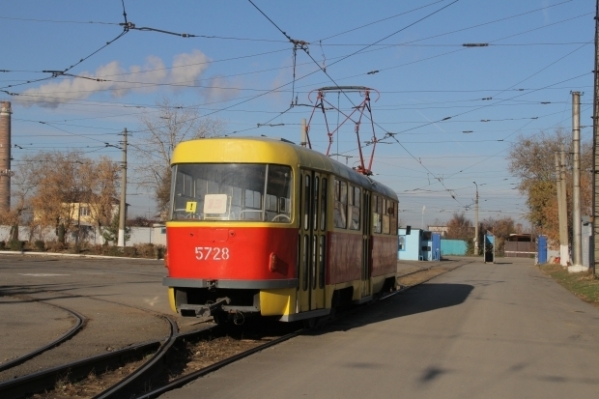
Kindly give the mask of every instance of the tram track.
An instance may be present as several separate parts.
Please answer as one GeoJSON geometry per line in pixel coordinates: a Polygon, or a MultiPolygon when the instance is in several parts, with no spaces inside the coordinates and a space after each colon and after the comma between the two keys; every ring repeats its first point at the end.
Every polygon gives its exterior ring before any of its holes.
{"type": "MultiPolygon", "coordinates": [[[[309,332],[309,330],[302,328],[285,335],[266,343],[244,351],[226,358],[213,364],[192,372],[184,374],[167,383],[162,386],[135,397],[135,399],[150,399],[155,398],[171,390],[179,388],[186,384],[211,373],[225,366],[235,362],[250,355],[285,341],[305,332],[309,332]]],[[[462,265],[439,269],[434,273],[429,273],[436,267],[433,266],[398,276],[398,280],[402,278],[412,277],[420,275],[422,276],[418,282],[411,285],[400,285],[400,289],[389,293],[377,299],[377,301],[387,299],[403,292],[417,285],[422,284],[439,275],[456,269],[462,265]]],[[[364,308],[358,307],[335,314],[334,319],[327,318],[321,322],[316,324],[315,330],[319,330],[328,324],[333,323],[358,312],[364,308]]]]}
{"type": "Polygon", "coordinates": [[[441,264],[433,264],[425,268],[398,275],[396,279],[400,288],[397,292],[402,292],[410,288],[426,282],[440,275],[454,270],[466,264],[474,262],[472,261],[458,264],[459,265],[449,265],[445,266],[441,264]]]}
{"type": "MultiPolygon", "coordinates": [[[[51,392],[65,385],[83,381],[104,371],[111,371],[132,363],[141,363],[140,367],[116,383],[92,397],[97,399],[117,398],[137,382],[155,371],[161,361],[177,340],[194,334],[179,335],[176,323],[164,316],[170,326],[170,333],[165,339],[146,342],[104,354],[76,361],[0,383],[0,396],[4,399],[14,399],[26,397],[36,394],[41,398],[46,393],[51,392]]],[[[205,333],[202,330],[199,334],[205,333]]]]}
{"type": "MultiPolygon", "coordinates": [[[[191,366],[186,367],[172,366],[178,362],[185,361],[193,364],[193,355],[198,353],[202,343],[215,343],[215,347],[223,344],[217,341],[228,336],[229,332],[218,327],[181,334],[175,331],[163,341],[153,341],[71,363],[6,382],[0,384],[0,396],[4,399],[16,399],[26,397],[40,398],[53,397],[59,389],[71,397],[84,397],[96,399],[110,399],[126,397],[155,397],[161,393],[177,387],[245,357],[296,336],[299,330],[276,338],[238,339],[240,350],[233,349],[234,354],[230,355],[224,351],[222,356],[215,361],[210,359],[201,363],[210,363],[206,366],[195,367],[191,366]],[[139,367],[122,379],[112,375],[102,382],[103,375],[95,373],[99,370],[108,370],[106,374],[140,363],[139,367]],[[77,390],[76,385],[85,386],[91,384],[97,387],[108,384],[109,386],[93,392],[87,391],[82,395],[77,390]],[[65,386],[71,386],[71,391],[61,390],[65,386]],[[261,339],[267,342],[260,343],[261,339]],[[118,379],[115,383],[109,382],[118,379]],[[92,382],[87,381],[91,377],[92,382]]],[[[204,346],[201,351],[208,352],[204,346]]]]}
{"type": "MultiPolygon", "coordinates": [[[[26,354],[2,364],[0,370],[5,378],[0,384],[0,398],[4,399],[6,394],[10,393],[11,397],[19,397],[19,392],[25,392],[32,388],[36,391],[50,389],[57,381],[78,378],[97,369],[104,370],[114,364],[126,364],[130,358],[145,357],[154,352],[159,351],[179,334],[179,327],[171,316],[150,309],[101,298],[87,297],[87,299],[136,310],[162,320],[168,324],[168,333],[157,335],[159,338],[129,343],[125,342],[119,345],[122,349],[116,351],[110,344],[105,350],[109,352],[90,356],[82,360],[73,356],[78,354],[82,345],[96,345],[94,331],[113,329],[105,324],[97,324],[92,330],[88,331],[88,338],[82,337],[79,342],[68,347],[61,347],[60,352],[55,354],[50,350],[55,349],[85,329],[90,320],[76,311],[49,301],[64,299],[53,297],[38,298],[28,295],[20,294],[18,295],[5,295],[13,298],[47,305],[63,310],[76,319],[75,325],[57,339],[26,354]],[[52,358],[59,359],[61,353],[76,359],[61,365],[52,366],[52,358]],[[38,357],[45,353],[44,359],[38,357]],[[45,368],[38,372],[32,370],[45,368]]],[[[51,290],[44,294],[52,294],[51,290]]],[[[106,343],[106,336],[102,339],[106,343]]],[[[122,337],[118,340],[123,341],[122,337]]]]}
{"type": "Polygon", "coordinates": [[[0,364],[0,372],[10,369],[36,357],[37,356],[49,350],[58,346],[64,342],[70,339],[83,329],[87,321],[86,317],[71,309],[58,305],[50,303],[37,299],[20,295],[18,296],[10,296],[18,299],[23,299],[40,303],[60,309],[75,318],[76,322],[74,326],[63,334],[58,338],[50,343],[37,348],[29,352],[28,353],[10,361],[0,364]]]}
{"type": "MultiPolygon", "coordinates": [[[[51,397],[58,387],[56,382],[61,381],[61,385],[82,386],[90,385],[87,381],[92,373],[92,385],[99,386],[98,379],[102,379],[103,375],[97,375],[99,370],[117,370],[133,363],[138,365],[133,371],[123,378],[113,376],[108,379],[117,381],[91,393],[80,393],[62,395],[70,397],[101,399],[109,399],[126,397],[145,398],[154,398],[166,392],[180,387],[198,378],[202,377],[238,360],[297,336],[306,330],[300,329],[263,342],[259,340],[249,340],[232,354],[208,361],[209,364],[194,368],[186,363],[194,363],[194,353],[204,351],[189,342],[216,342],[230,334],[219,327],[182,334],[178,332],[176,324],[169,317],[162,315],[171,324],[171,333],[165,339],[148,342],[106,354],[63,365],[50,370],[26,376],[0,384],[0,397],[8,399],[27,397],[43,399],[51,397]],[[185,362],[184,366],[172,365],[177,362],[185,362]]],[[[415,271],[398,276],[398,281],[410,277],[421,276],[418,282],[410,285],[400,285],[399,289],[379,299],[386,299],[417,285],[424,283],[440,274],[454,270],[459,266],[440,269],[431,274],[432,267],[415,271]]],[[[338,320],[356,312],[359,308],[352,311],[338,313],[334,320],[326,320],[325,324],[334,323],[338,320]]],[[[242,336],[237,342],[245,341],[242,336]]],[[[231,342],[224,345],[236,346],[231,342]]]]}

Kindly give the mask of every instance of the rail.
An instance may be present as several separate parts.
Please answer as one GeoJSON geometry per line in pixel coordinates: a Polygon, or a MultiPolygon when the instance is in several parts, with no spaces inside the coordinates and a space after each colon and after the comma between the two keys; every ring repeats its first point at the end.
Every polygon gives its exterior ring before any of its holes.
{"type": "Polygon", "coordinates": [[[48,344],[40,347],[28,353],[13,360],[0,364],[0,373],[23,363],[39,355],[44,352],[57,346],[71,338],[81,330],[85,324],[86,318],[77,312],[67,308],[46,302],[43,302],[37,299],[27,298],[29,299],[49,305],[60,309],[72,315],[76,320],[76,324],[60,337],[48,344]]]}

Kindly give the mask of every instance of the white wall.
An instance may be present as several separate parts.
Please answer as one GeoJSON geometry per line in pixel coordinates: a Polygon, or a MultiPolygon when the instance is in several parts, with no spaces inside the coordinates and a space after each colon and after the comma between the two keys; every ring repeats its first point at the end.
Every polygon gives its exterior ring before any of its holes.
{"type": "MultiPolygon", "coordinates": [[[[162,245],[166,246],[166,240],[165,227],[162,225],[156,225],[153,227],[134,227],[130,228],[130,238],[126,241],[125,246],[131,246],[135,244],[146,244],[150,243],[156,245],[162,245]]],[[[48,228],[31,232],[27,227],[19,226],[19,241],[34,241],[38,240],[49,241],[54,241],[58,239],[54,229],[48,228]]],[[[91,244],[104,244],[104,240],[101,234],[93,228],[85,241],[91,244]]],[[[0,241],[10,242],[10,234],[11,226],[0,225],[0,241]]],[[[69,234],[67,237],[67,242],[72,243],[75,241],[74,235],[69,234]]]]}

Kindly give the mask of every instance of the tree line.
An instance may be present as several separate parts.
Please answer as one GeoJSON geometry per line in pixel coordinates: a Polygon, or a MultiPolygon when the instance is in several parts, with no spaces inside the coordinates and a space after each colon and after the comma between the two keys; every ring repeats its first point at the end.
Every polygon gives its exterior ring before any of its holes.
{"type": "MultiPolygon", "coordinates": [[[[107,241],[113,241],[114,231],[118,226],[118,219],[122,164],[105,156],[92,158],[80,150],[44,151],[23,155],[13,169],[14,174],[11,178],[11,210],[0,215],[0,224],[14,226],[25,226],[32,232],[38,229],[54,229],[60,241],[64,244],[66,236],[71,233],[81,234],[81,214],[93,215],[93,225],[104,233],[107,241]]],[[[167,97],[157,103],[157,112],[146,112],[140,118],[142,128],[135,132],[135,140],[129,143],[128,150],[135,166],[129,169],[134,172],[136,187],[147,189],[157,206],[156,218],[163,220],[168,209],[171,174],[170,160],[173,149],[181,141],[223,134],[224,124],[221,120],[201,117],[198,107],[186,107],[172,103],[167,97]]],[[[148,224],[147,219],[136,217],[136,223],[148,224]]]]}
{"type": "MultiPolygon", "coordinates": [[[[539,235],[547,236],[550,246],[555,247],[559,242],[559,226],[557,192],[557,177],[555,163],[555,153],[563,149],[566,154],[566,168],[567,204],[568,214],[572,215],[573,159],[572,135],[563,128],[558,128],[550,132],[541,131],[531,136],[520,135],[511,146],[508,156],[509,172],[520,181],[516,187],[525,198],[528,210],[524,217],[530,224],[532,231],[528,231],[534,236],[539,235]]],[[[583,215],[592,215],[592,181],[593,159],[592,142],[581,142],[581,171],[580,175],[581,197],[581,210],[583,215]]],[[[496,239],[496,251],[503,252],[504,244],[510,234],[522,234],[525,230],[510,217],[500,219],[488,218],[479,223],[479,243],[482,243],[483,236],[486,231],[492,232],[496,239]]],[[[454,212],[452,217],[447,223],[448,231],[445,237],[449,238],[467,240],[472,254],[475,226],[462,212],[454,212]]],[[[570,216],[568,230],[570,243],[573,235],[571,216],[570,216]]],[[[481,244],[478,251],[482,251],[481,244]]]]}

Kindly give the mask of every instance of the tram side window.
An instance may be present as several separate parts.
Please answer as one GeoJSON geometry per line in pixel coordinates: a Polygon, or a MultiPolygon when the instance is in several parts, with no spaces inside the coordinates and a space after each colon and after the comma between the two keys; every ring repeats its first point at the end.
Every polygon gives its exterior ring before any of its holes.
{"type": "Polygon", "coordinates": [[[327,214],[327,178],[323,177],[321,183],[321,209],[320,228],[321,232],[326,230],[327,214]]]}
{"type": "Polygon", "coordinates": [[[382,198],[382,202],[383,206],[382,210],[383,220],[383,234],[390,234],[390,223],[389,206],[390,202],[388,199],[382,198]]]}
{"type": "Polygon", "coordinates": [[[389,213],[390,215],[390,234],[397,234],[398,226],[397,218],[398,216],[397,211],[398,203],[394,201],[390,201],[389,213]]]}
{"type": "Polygon", "coordinates": [[[374,233],[381,233],[382,231],[382,199],[380,196],[374,195],[373,202],[373,229],[374,233]]]}
{"type": "Polygon", "coordinates": [[[360,205],[361,191],[359,187],[350,186],[350,202],[349,206],[350,212],[350,229],[355,230],[360,230],[360,205]]]}
{"type": "Polygon", "coordinates": [[[309,175],[304,175],[304,185],[303,200],[304,200],[303,207],[303,226],[304,230],[308,230],[310,228],[309,224],[310,220],[309,216],[310,214],[310,192],[311,192],[310,188],[311,178],[309,175]]]}
{"type": "Polygon", "coordinates": [[[347,226],[347,202],[348,186],[347,182],[335,180],[334,207],[334,223],[335,227],[345,229],[347,226]]]}
{"type": "Polygon", "coordinates": [[[313,178],[313,205],[312,209],[313,217],[313,222],[312,226],[314,230],[318,228],[319,204],[319,184],[320,180],[318,176],[317,176],[313,178]]]}

